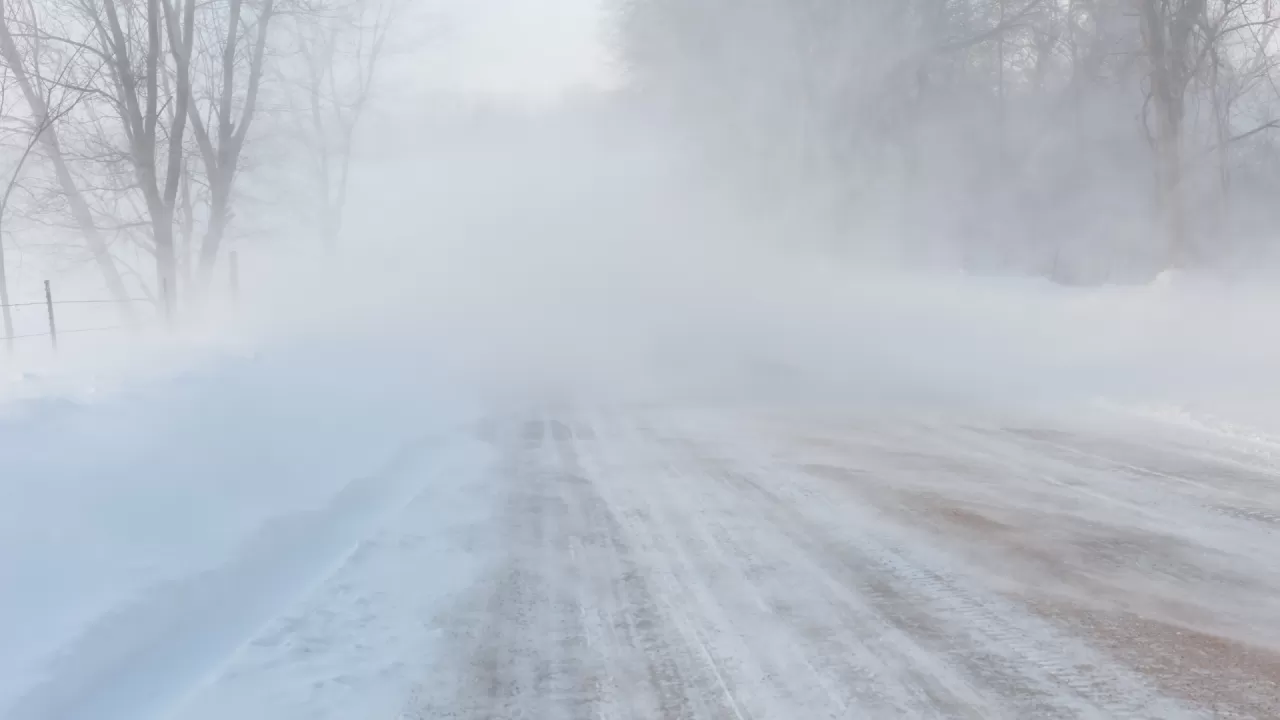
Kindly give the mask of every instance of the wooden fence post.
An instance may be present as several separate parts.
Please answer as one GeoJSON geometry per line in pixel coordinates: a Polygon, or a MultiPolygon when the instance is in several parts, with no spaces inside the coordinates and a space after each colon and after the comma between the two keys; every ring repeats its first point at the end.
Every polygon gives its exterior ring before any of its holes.
{"type": "Polygon", "coordinates": [[[45,280],[44,283],[49,326],[53,350],[58,351],[58,344],[56,324],[50,281],[45,280]]]}

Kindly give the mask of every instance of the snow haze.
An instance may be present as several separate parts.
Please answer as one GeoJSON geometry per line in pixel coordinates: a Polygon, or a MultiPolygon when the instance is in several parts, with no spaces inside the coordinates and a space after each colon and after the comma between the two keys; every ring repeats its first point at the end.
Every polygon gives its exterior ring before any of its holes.
{"type": "MultiPolygon", "coordinates": [[[[505,700],[555,713],[658,717],[662,704],[755,717],[1037,717],[1212,717],[1219,700],[1238,717],[1257,717],[1280,693],[1260,679],[1280,664],[1273,543],[1280,471],[1275,192],[1280,189],[1273,35],[1204,34],[1247,19],[1280,27],[1267,2],[1214,3],[1191,41],[1214,63],[1159,97],[1147,94],[1185,67],[1154,51],[1126,2],[814,2],[689,0],[323,0],[324,13],[278,14],[246,2],[245,43],[265,23],[261,95],[237,165],[216,149],[224,2],[199,6],[194,123],[181,147],[168,145],[177,121],[157,109],[155,145],[140,153],[121,87],[82,60],[17,43],[16,55],[94,87],[53,123],[60,145],[22,139],[36,117],[10,62],[0,126],[15,192],[0,221],[14,339],[0,366],[0,719],[79,720],[503,717],[505,700]],[[180,166],[170,208],[144,185],[180,166]],[[55,292],[58,344],[50,337],[44,280],[55,292]],[[1163,660],[1192,656],[1195,672],[1163,660]],[[1133,653],[1160,646],[1160,663],[1133,653]]],[[[68,32],[93,21],[76,2],[5,14],[10,26],[68,32]]],[[[227,116],[249,107],[245,66],[227,116]]],[[[129,37],[124,53],[145,68],[145,39],[129,37]]],[[[160,65],[176,77],[179,57],[166,49],[160,65]]]]}
{"type": "Polygon", "coordinates": [[[476,0],[464,3],[435,1],[413,6],[409,16],[424,27],[422,41],[407,48],[397,64],[396,79],[416,89],[458,91],[512,98],[551,100],[569,90],[612,87],[619,81],[616,55],[608,46],[609,29],[606,0],[566,0],[554,3],[541,3],[530,0],[476,0]]]}

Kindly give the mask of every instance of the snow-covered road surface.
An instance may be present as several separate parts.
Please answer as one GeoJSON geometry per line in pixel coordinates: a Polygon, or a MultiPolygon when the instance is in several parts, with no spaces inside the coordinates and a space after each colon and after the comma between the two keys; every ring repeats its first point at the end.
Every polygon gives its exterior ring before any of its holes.
{"type": "Polygon", "coordinates": [[[456,496],[426,495],[356,551],[327,581],[248,644],[174,716],[185,718],[839,718],[1280,718],[1280,487],[1268,446],[1121,421],[1109,428],[959,422],[943,417],[830,417],[810,413],[579,409],[494,417],[475,431],[492,458],[456,496]],[[440,503],[460,503],[449,528],[424,527],[442,516],[440,503]]]}

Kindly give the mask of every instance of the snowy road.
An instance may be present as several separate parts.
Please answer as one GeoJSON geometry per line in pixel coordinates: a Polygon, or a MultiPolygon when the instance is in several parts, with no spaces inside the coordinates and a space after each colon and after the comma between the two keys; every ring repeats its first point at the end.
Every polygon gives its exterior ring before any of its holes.
{"type": "Polygon", "coordinates": [[[351,556],[327,582],[242,650],[221,675],[192,697],[181,717],[588,718],[1280,718],[1280,489],[1268,446],[1134,423],[1101,430],[966,424],[942,418],[839,418],[777,413],[576,410],[486,421],[476,432],[493,457],[467,494],[488,508],[436,540],[475,562],[475,573],[442,580],[419,527],[432,513],[413,509],[351,556]]]}

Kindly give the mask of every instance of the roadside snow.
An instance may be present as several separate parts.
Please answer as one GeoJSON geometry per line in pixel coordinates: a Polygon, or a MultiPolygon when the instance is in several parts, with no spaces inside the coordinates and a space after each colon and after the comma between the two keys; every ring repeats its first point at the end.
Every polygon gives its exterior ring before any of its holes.
{"type": "Polygon", "coordinates": [[[431,619],[463,594],[492,562],[496,553],[491,514],[494,470],[490,465],[491,449],[471,439],[459,438],[419,476],[420,492],[371,535],[345,553],[324,580],[294,607],[265,626],[169,717],[179,720],[305,720],[397,717],[407,698],[413,697],[434,663],[440,662],[440,630],[431,619]]]}
{"type": "Polygon", "coordinates": [[[412,360],[345,355],[328,348],[298,348],[253,358],[228,359],[160,381],[91,394],[64,393],[9,401],[0,413],[0,714],[7,718],[145,718],[154,715],[209,672],[376,526],[425,486],[441,440],[467,419],[467,406],[456,393],[443,392],[412,360]]]}

